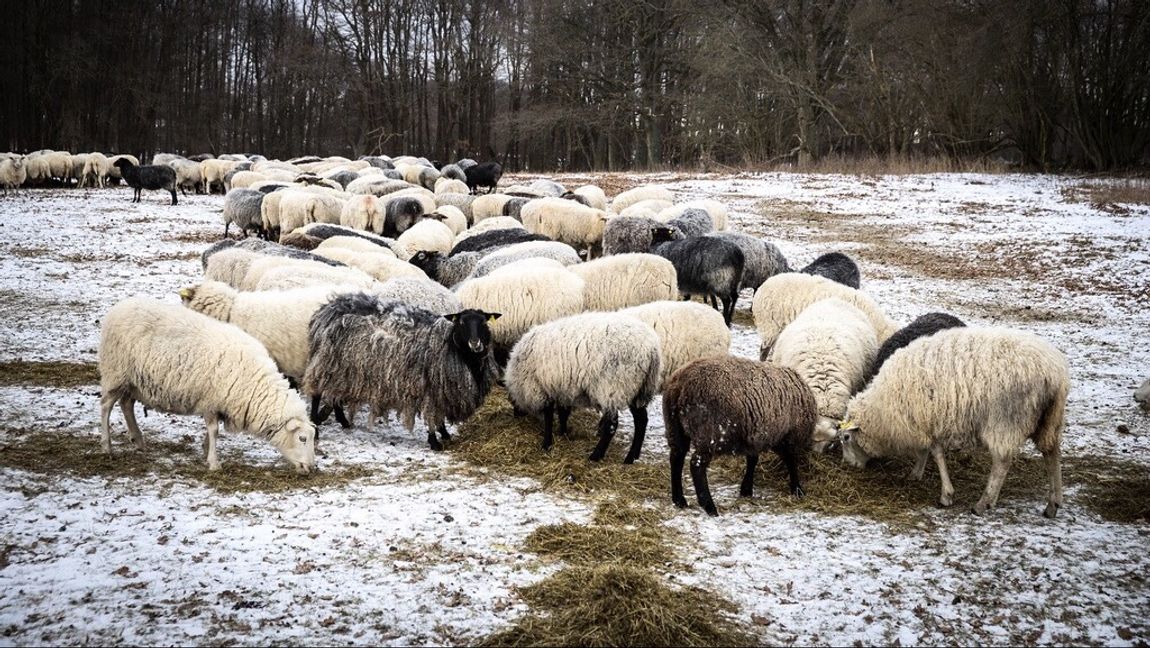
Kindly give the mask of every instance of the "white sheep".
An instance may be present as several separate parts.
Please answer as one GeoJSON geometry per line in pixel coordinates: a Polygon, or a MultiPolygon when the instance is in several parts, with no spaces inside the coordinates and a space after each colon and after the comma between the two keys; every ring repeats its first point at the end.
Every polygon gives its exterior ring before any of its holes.
{"type": "Polygon", "coordinates": [[[619,217],[649,217],[652,213],[657,215],[667,209],[672,207],[673,203],[667,200],[653,199],[645,199],[632,204],[617,213],[619,217]]]}
{"type": "Polygon", "coordinates": [[[588,262],[570,266],[569,270],[584,279],[584,309],[594,311],[610,311],[655,301],[677,299],[678,287],[674,265],[669,261],[657,255],[642,253],[612,255],[588,262]]]}
{"type": "Polygon", "coordinates": [[[405,276],[390,279],[373,287],[369,292],[385,299],[395,299],[424,309],[440,315],[447,315],[462,311],[463,307],[458,297],[451,290],[428,278],[415,276],[405,276]]]}
{"type": "Polygon", "coordinates": [[[498,249],[482,258],[472,272],[471,276],[480,277],[513,263],[529,259],[546,259],[556,262],[560,267],[571,266],[581,263],[579,257],[575,250],[566,244],[550,241],[531,241],[511,245],[498,249]]]}
{"type": "Polygon", "coordinates": [[[239,288],[244,285],[244,280],[252,263],[268,256],[257,252],[236,247],[232,247],[215,252],[207,259],[204,270],[205,280],[222,282],[234,288],[239,288]]]}
{"type": "Polygon", "coordinates": [[[0,186],[3,190],[6,196],[8,191],[17,189],[25,182],[28,177],[28,173],[25,158],[21,156],[14,156],[10,157],[0,157],[0,186]]]}
{"type": "Polygon", "coordinates": [[[591,184],[581,186],[573,190],[574,194],[581,196],[586,199],[589,205],[594,208],[605,211],[608,209],[608,205],[605,193],[602,188],[591,184]]]}
{"type": "MultiPolygon", "coordinates": [[[[270,289],[265,285],[261,288],[261,283],[267,273],[283,268],[290,272],[308,273],[312,276],[327,277],[333,285],[370,285],[372,277],[358,268],[330,266],[317,261],[267,255],[260,255],[264,258],[251,260],[243,279],[234,287],[240,290],[265,290],[270,289]]],[[[334,250],[328,250],[324,258],[334,250]]],[[[212,261],[209,260],[209,269],[212,261]]]]}
{"type": "Polygon", "coordinates": [[[221,419],[229,429],[238,429],[269,440],[300,473],[309,473],[315,466],[314,430],[302,400],[289,386],[260,342],[238,328],[175,305],[138,297],[121,300],[106,313],[102,321],[98,354],[101,391],[101,441],[104,451],[111,454],[110,411],[118,401],[134,444],[143,447],[143,438],[133,411],[137,400],[147,408],[168,413],[203,416],[206,426],[205,448],[209,470],[220,470],[216,440],[221,419]]]}
{"type": "Polygon", "coordinates": [[[383,222],[384,214],[380,201],[374,194],[363,194],[354,196],[346,201],[341,211],[339,225],[365,231],[370,230],[374,222],[383,222]]]}
{"type": "Polygon", "coordinates": [[[503,193],[493,193],[476,196],[471,205],[472,213],[472,217],[471,221],[474,226],[486,219],[503,216],[503,207],[513,197],[503,193]]]}
{"type": "Polygon", "coordinates": [[[426,218],[419,221],[401,233],[397,239],[398,246],[406,253],[405,261],[418,251],[439,252],[445,255],[449,253],[454,243],[454,235],[451,228],[436,218],[426,218]]]}
{"type": "MultiPolygon", "coordinates": [[[[259,172],[249,170],[238,172],[232,175],[229,189],[240,188],[253,188],[252,185],[261,182],[274,179],[269,176],[259,172]]],[[[202,176],[202,164],[201,166],[201,178],[202,176]]]]}
{"type": "Polygon", "coordinates": [[[500,229],[524,229],[522,223],[514,218],[500,216],[485,219],[478,222],[470,228],[458,234],[455,239],[455,245],[473,236],[489,231],[500,229]]]}
{"type": "Polygon", "coordinates": [[[213,193],[216,185],[218,184],[221,193],[225,192],[224,181],[225,176],[239,164],[237,161],[223,159],[222,156],[220,158],[204,160],[201,164],[201,169],[205,186],[205,190],[209,193],[213,193]]]}
{"type": "Polygon", "coordinates": [[[363,272],[354,268],[327,266],[323,264],[315,263],[307,266],[276,264],[264,269],[255,283],[251,287],[251,291],[293,290],[298,288],[344,286],[370,292],[379,286],[379,283],[363,272]]]}
{"type": "Polygon", "coordinates": [[[300,190],[287,192],[279,201],[278,208],[279,231],[282,235],[309,224],[318,223],[340,224],[340,216],[344,206],[343,200],[333,195],[328,195],[307,191],[300,190]]]}
{"type": "Polygon", "coordinates": [[[85,186],[84,181],[83,172],[90,156],[88,153],[72,154],[69,159],[69,166],[65,180],[75,180],[77,187],[81,187],[85,186]]]}
{"type": "Polygon", "coordinates": [[[826,298],[837,297],[853,305],[866,314],[875,330],[880,344],[898,330],[898,325],[889,318],[872,298],[866,294],[823,277],[794,272],[777,274],[767,280],[756,290],[752,304],[752,313],[761,341],[761,358],[766,359],[780,332],[809,305],[826,298]]]}
{"type": "Polygon", "coordinates": [[[467,219],[462,210],[455,206],[444,204],[440,204],[436,209],[436,213],[442,216],[441,221],[450,228],[454,237],[458,235],[467,229],[467,219]]]}
{"type": "Polygon", "coordinates": [[[69,177],[71,170],[71,154],[66,151],[53,151],[44,155],[49,164],[50,173],[50,177],[58,179],[65,183],[69,177]]]}
{"type": "Polygon", "coordinates": [[[655,185],[645,185],[622,192],[615,197],[611,204],[611,208],[614,213],[618,214],[628,207],[643,200],[652,199],[674,202],[674,196],[669,190],[664,187],[655,185]]]}
{"type": "Polygon", "coordinates": [[[844,417],[849,398],[865,385],[866,375],[879,349],[875,330],[866,315],[856,307],[838,298],[827,298],[807,306],[779,335],[768,358],[770,362],[795,370],[811,390],[817,403],[819,416],[814,429],[813,441],[815,450],[820,453],[837,434],[836,425],[844,417]]]}
{"type": "Polygon", "coordinates": [[[1026,440],[1031,440],[1043,456],[1049,484],[1045,517],[1054,518],[1062,503],[1060,450],[1070,376],[1065,356],[1047,342],[1030,333],[1003,328],[956,327],[918,339],[891,355],[868,388],[853,397],[847,405],[847,417],[840,427],[844,461],[863,468],[870,457],[917,454],[913,477],[921,480],[928,456],[934,456],[941,478],[940,505],[951,506],[954,492],[945,461],[946,450],[983,447],[990,451],[992,465],[985,491],[972,510],[976,515],[994,507],[1013,458],[1026,440]]]}
{"type": "Polygon", "coordinates": [[[384,281],[396,277],[412,276],[428,278],[423,271],[407,262],[399,259],[395,255],[383,252],[365,253],[336,247],[321,250],[317,248],[314,253],[326,258],[344,263],[350,267],[358,269],[378,281],[384,281]]]}
{"type": "Polygon", "coordinates": [[[393,256],[398,256],[390,248],[376,243],[368,239],[352,236],[333,236],[322,241],[313,252],[326,249],[339,248],[365,253],[378,253],[389,254],[393,256]]]}
{"type": "Polygon", "coordinates": [[[598,442],[590,457],[591,462],[603,459],[617,427],[619,410],[629,408],[634,420],[634,437],[623,463],[630,464],[639,458],[647,424],[646,408],[657,392],[661,368],[660,339],[652,327],[636,319],[604,313],[585,313],[548,322],[529,330],[512,350],[504,380],[513,404],[529,413],[544,416],[543,449],[548,451],[552,445],[552,421],[557,409],[559,414],[560,434],[566,436],[568,415],[573,407],[593,408],[601,413],[598,442]]]}
{"type": "Polygon", "coordinates": [[[600,245],[602,241],[604,227],[608,218],[606,212],[583,205],[575,201],[558,198],[543,198],[526,203],[521,210],[522,223],[527,230],[570,245],[578,250],[587,249],[589,259],[593,248],[600,245]]]}
{"type": "Polygon", "coordinates": [[[447,193],[468,194],[469,190],[465,182],[452,178],[440,177],[435,182],[434,189],[434,193],[438,195],[447,193]]]}
{"type": "MultiPolygon", "coordinates": [[[[191,188],[193,192],[198,192],[200,187],[204,185],[204,180],[202,167],[202,163],[190,160],[179,158],[168,163],[176,172],[176,183],[179,188],[186,193],[186,188],[191,188]]],[[[225,192],[229,191],[231,187],[225,184],[225,192]]]]}
{"type": "Polygon", "coordinates": [[[697,359],[729,354],[731,335],[720,312],[702,303],[678,301],[655,301],[618,311],[619,315],[634,317],[651,326],[659,336],[661,344],[662,367],[659,384],[661,388],[676,371],[697,359]]]}
{"type": "Polygon", "coordinates": [[[703,209],[711,218],[715,231],[724,231],[728,229],[728,210],[721,202],[711,199],[699,199],[673,205],[658,212],[655,218],[661,222],[668,222],[680,216],[688,209],[703,209]]]}
{"type": "Polygon", "coordinates": [[[84,186],[93,186],[99,188],[105,188],[112,164],[106,156],[98,152],[89,153],[82,171],[81,181],[84,186]]]}

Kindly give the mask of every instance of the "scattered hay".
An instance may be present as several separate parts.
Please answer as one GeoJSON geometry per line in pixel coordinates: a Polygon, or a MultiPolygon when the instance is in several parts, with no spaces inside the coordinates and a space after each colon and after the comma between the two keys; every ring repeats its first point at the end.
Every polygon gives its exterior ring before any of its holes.
{"type": "Polygon", "coordinates": [[[1090,510],[1109,521],[1124,523],[1150,523],[1150,466],[1128,461],[1119,461],[1109,457],[1085,456],[1065,459],[1064,480],[1070,485],[1082,485],[1077,498],[1090,510]]]}
{"type": "Polygon", "coordinates": [[[202,230],[198,231],[184,232],[177,234],[162,236],[161,240],[168,242],[199,243],[214,243],[224,239],[221,231],[212,231],[202,230]]]}
{"type": "Polygon", "coordinates": [[[33,385],[66,388],[99,383],[99,375],[96,363],[46,362],[32,362],[17,360],[13,361],[0,362],[0,386],[23,385],[33,385]]]}
{"type": "Polygon", "coordinates": [[[659,530],[653,526],[630,528],[615,526],[588,525],[565,522],[538,527],[525,539],[525,550],[575,564],[593,565],[608,562],[639,566],[662,565],[671,562],[674,557],[672,550],[664,543],[659,530]]]}
{"type": "Polygon", "coordinates": [[[1150,205],[1150,180],[1143,178],[1128,178],[1120,179],[1109,178],[1083,182],[1079,184],[1063,187],[1060,192],[1065,203],[1088,203],[1097,210],[1120,216],[1136,216],[1140,211],[1130,209],[1127,205],[1144,206],[1150,205]]]}
{"type": "Polygon", "coordinates": [[[617,563],[590,567],[569,567],[534,585],[518,589],[520,595],[535,611],[522,618],[512,627],[484,638],[479,645],[494,646],[661,646],[752,645],[758,640],[730,618],[736,607],[730,602],[707,590],[687,587],[672,588],[661,578],[639,568],[617,563]]]}
{"type": "Polygon", "coordinates": [[[282,464],[272,467],[245,464],[239,453],[230,453],[221,458],[223,465],[221,471],[211,472],[204,461],[199,440],[185,434],[180,441],[147,440],[143,450],[116,444],[112,455],[105,454],[100,446],[98,436],[75,431],[54,433],[22,429],[3,429],[5,440],[0,447],[0,466],[43,474],[65,474],[81,478],[102,477],[110,479],[143,477],[147,476],[191,478],[224,493],[261,492],[280,492],[303,488],[323,488],[342,485],[371,474],[365,467],[333,464],[311,475],[298,475],[282,464]]]}
{"type": "Polygon", "coordinates": [[[662,507],[653,508],[648,506],[643,506],[623,500],[612,498],[600,502],[592,518],[592,523],[604,526],[614,526],[662,529],[662,524],[668,516],[673,514],[673,509],[662,507]]]}

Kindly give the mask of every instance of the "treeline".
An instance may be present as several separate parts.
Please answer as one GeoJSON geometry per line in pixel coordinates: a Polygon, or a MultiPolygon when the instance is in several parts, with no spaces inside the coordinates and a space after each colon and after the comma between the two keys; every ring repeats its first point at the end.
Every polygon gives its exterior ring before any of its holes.
{"type": "Polygon", "coordinates": [[[0,145],[17,152],[45,148],[126,152],[253,152],[282,157],[304,154],[414,154],[442,160],[497,157],[511,169],[570,170],[815,162],[827,156],[895,158],[1007,159],[1035,169],[1115,170],[1145,165],[1150,156],[1150,3],[1143,0],[723,0],[717,4],[676,0],[244,0],[25,0],[7,5],[0,35],[0,145]]]}

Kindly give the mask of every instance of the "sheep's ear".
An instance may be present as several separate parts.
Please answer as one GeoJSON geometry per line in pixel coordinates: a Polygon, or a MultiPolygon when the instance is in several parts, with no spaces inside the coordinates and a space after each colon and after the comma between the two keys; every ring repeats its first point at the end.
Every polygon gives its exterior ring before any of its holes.
{"type": "Polygon", "coordinates": [[[451,314],[447,314],[443,315],[444,318],[452,323],[457,323],[461,313],[453,313],[451,314]]]}
{"type": "Polygon", "coordinates": [[[500,318],[502,314],[500,313],[484,313],[488,322],[490,323],[500,318]]]}

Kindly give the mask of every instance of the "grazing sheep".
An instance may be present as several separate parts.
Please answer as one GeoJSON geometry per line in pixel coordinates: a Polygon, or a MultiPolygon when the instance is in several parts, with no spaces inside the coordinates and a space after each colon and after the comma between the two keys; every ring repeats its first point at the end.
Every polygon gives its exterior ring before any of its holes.
{"type": "Polygon", "coordinates": [[[910,324],[891,335],[881,346],[877,353],[864,378],[863,385],[868,384],[879,371],[883,364],[897,351],[919,338],[929,336],[946,329],[965,326],[965,323],[956,317],[943,312],[931,312],[918,317],[910,324]]]}
{"type": "Polygon", "coordinates": [[[575,201],[585,206],[592,207],[591,201],[587,197],[580,194],[577,194],[571,191],[567,191],[560,196],[562,198],[575,201]]]}
{"type": "Polygon", "coordinates": [[[768,358],[772,363],[795,370],[811,390],[815,398],[819,415],[813,433],[814,450],[820,453],[837,435],[836,425],[844,416],[849,398],[865,385],[865,373],[873,362],[878,348],[875,331],[865,314],[856,307],[838,298],[828,298],[807,306],[780,334],[768,358]]]}
{"type": "Polygon", "coordinates": [[[714,231],[713,223],[710,216],[703,209],[687,209],[677,216],[667,222],[668,225],[676,228],[683,233],[685,237],[694,237],[703,236],[714,231]]]}
{"type": "MultiPolygon", "coordinates": [[[[71,154],[66,151],[54,151],[45,154],[44,157],[49,164],[50,177],[55,178],[66,184],[71,171],[71,154]]],[[[133,158],[131,160],[133,164],[138,165],[138,161],[133,158]]]]}
{"type": "Polygon", "coordinates": [[[281,235],[312,223],[339,224],[344,202],[336,196],[304,191],[288,191],[280,198],[278,208],[279,230],[281,235]]]}
{"type": "Polygon", "coordinates": [[[398,257],[391,249],[391,248],[381,244],[364,238],[351,236],[333,236],[325,239],[318,239],[320,242],[315,249],[321,249],[340,248],[365,253],[379,253],[388,254],[398,257]]]}
{"type": "Polygon", "coordinates": [[[1147,379],[1134,393],[1134,399],[1143,411],[1150,412],[1150,379],[1147,379]]]}
{"type": "Polygon", "coordinates": [[[588,258],[593,257],[592,248],[601,247],[604,228],[608,218],[606,213],[562,198],[541,198],[524,205],[521,213],[524,226],[526,230],[572,246],[578,250],[588,249],[588,258]]]}
{"type": "Polygon", "coordinates": [[[113,165],[119,169],[124,180],[134,191],[133,203],[141,202],[141,193],[143,189],[155,190],[160,189],[166,189],[171,195],[171,205],[177,205],[176,184],[176,171],[169,166],[155,165],[135,166],[127,158],[118,158],[113,165]]]}
{"type": "Polygon", "coordinates": [[[4,190],[4,195],[7,195],[8,191],[18,189],[27,179],[28,175],[24,157],[20,156],[15,156],[11,157],[0,157],[0,188],[4,190]]]}
{"type": "Polygon", "coordinates": [[[461,169],[465,170],[470,167],[478,165],[475,160],[468,158],[462,158],[455,163],[461,169]]]}
{"type": "Polygon", "coordinates": [[[647,185],[634,188],[623,192],[617,195],[613,200],[611,204],[612,209],[617,215],[630,206],[641,201],[650,199],[674,202],[674,197],[672,193],[664,187],[653,185],[647,185]]]}
{"type": "Polygon", "coordinates": [[[624,217],[645,216],[653,214],[657,215],[664,210],[672,206],[672,201],[653,199],[645,199],[637,202],[618,212],[618,216],[624,217]]]}
{"type": "Polygon", "coordinates": [[[498,249],[483,257],[476,265],[471,275],[473,277],[481,277],[510,264],[526,259],[539,258],[553,260],[564,266],[570,266],[580,263],[580,258],[573,248],[565,244],[551,241],[534,241],[515,244],[498,249]]]}
{"type": "Polygon", "coordinates": [[[82,186],[93,186],[99,188],[105,188],[112,164],[106,156],[98,152],[94,152],[89,154],[82,170],[81,179],[82,186]]]}
{"type": "Polygon", "coordinates": [[[457,236],[466,230],[468,226],[465,214],[457,207],[450,205],[440,205],[432,215],[444,224],[448,226],[454,236],[457,236]]]}
{"type": "Polygon", "coordinates": [[[300,229],[296,229],[281,236],[279,242],[282,246],[296,248],[303,251],[311,251],[317,248],[324,240],[306,234],[300,229]]]}
{"type": "Polygon", "coordinates": [[[569,270],[582,278],[585,283],[584,291],[585,309],[591,311],[611,311],[661,300],[674,300],[679,295],[675,268],[671,262],[658,255],[641,253],[616,255],[570,266],[569,270]]]}
{"type": "Polygon", "coordinates": [[[744,254],[744,267],[742,279],[740,283],[740,289],[750,288],[754,292],[767,279],[777,274],[791,271],[789,264],[777,246],[771,243],[740,232],[727,231],[725,232],[714,232],[707,235],[731,242],[737,245],[744,254]]]}
{"type": "Polygon", "coordinates": [[[659,231],[661,240],[675,240],[683,238],[682,233],[653,219],[644,217],[624,217],[618,216],[609,219],[605,225],[603,235],[603,255],[649,252],[653,244],[655,233],[659,231]]]}
{"type": "Polygon", "coordinates": [[[330,180],[337,182],[340,186],[340,188],[345,190],[348,185],[359,177],[356,172],[348,170],[338,170],[340,171],[330,172],[325,177],[330,180]]]}
{"type": "MultiPolygon", "coordinates": [[[[31,154],[24,158],[24,164],[26,171],[26,182],[30,185],[40,185],[50,180],[51,176],[51,171],[49,162],[44,155],[33,156],[31,154]]],[[[116,179],[119,180],[118,171],[112,167],[117,173],[116,179]]]]}
{"type": "Polygon", "coordinates": [[[764,282],[756,292],[752,304],[752,313],[761,341],[761,358],[765,359],[769,354],[780,332],[809,305],[823,299],[837,297],[855,306],[865,313],[875,329],[879,341],[884,342],[899,328],[868,295],[861,291],[853,289],[823,277],[792,272],[777,275],[764,282]]]}
{"type": "Polygon", "coordinates": [[[862,469],[870,458],[914,453],[918,459],[911,477],[921,480],[928,455],[935,459],[942,483],[940,506],[951,506],[954,492],[945,461],[945,450],[984,447],[990,451],[992,465],[986,489],[971,511],[979,515],[994,507],[1012,460],[1023,443],[1029,438],[1043,456],[1049,484],[1045,517],[1054,518],[1062,503],[1060,449],[1070,374],[1065,357],[1049,343],[1032,334],[1004,328],[979,328],[957,327],[917,340],[893,355],[868,388],[850,399],[841,431],[844,461],[862,469]]]}
{"type": "Polygon", "coordinates": [[[381,197],[411,187],[411,185],[401,179],[393,179],[376,175],[367,175],[358,178],[347,185],[344,190],[349,193],[371,195],[381,197]]]}
{"type": "Polygon", "coordinates": [[[854,289],[860,289],[860,274],[858,266],[849,256],[838,252],[832,252],[820,256],[811,263],[799,271],[803,273],[825,277],[836,282],[854,289]]]}
{"type": "Polygon", "coordinates": [[[522,235],[528,234],[520,221],[510,217],[499,216],[485,219],[476,224],[472,227],[457,235],[455,241],[456,245],[467,239],[485,232],[502,229],[507,229],[520,230],[522,235]]]}
{"type": "Polygon", "coordinates": [[[513,197],[503,205],[503,216],[509,217],[522,222],[522,210],[525,205],[536,199],[532,198],[513,197]]]}
{"type": "Polygon", "coordinates": [[[203,175],[201,163],[181,158],[172,161],[167,164],[176,171],[177,187],[187,196],[186,188],[190,188],[195,193],[200,193],[203,186],[203,175]]]}
{"type": "Polygon", "coordinates": [[[449,227],[436,218],[440,214],[429,214],[428,217],[415,223],[400,234],[397,240],[397,244],[404,252],[401,257],[408,259],[418,251],[430,251],[448,254],[451,250],[454,243],[454,235],[449,227]]]}
{"type": "MultiPolygon", "coordinates": [[[[451,251],[450,256],[466,252],[488,252],[492,249],[523,242],[536,241],[550,241],[548,237],[537,234],[533,234],[521,228],[501,228],[483,231],[476,234],[458,237],[451,251]]],[[[472,228],[469,233],[477,228],[472,228]]]]}
{"type": "Polygon", "coordinates": [[[663,388],[663,412],[670,455],[672,501],[679,509],[687,506],[682,487],[682,472],[688,450],[695,448],[691,458],[691,475],[699,505],[712,517],[718,514],[708,484],[707,471],[712,459],[718,454],[742,454],[746,456],[746,470],[740,488],[740,497],[753,496],[753,475],[761,452],[770,449],[778,455],[787,469],[790,493],[797,497],[804,496],[798,466],[799,457],[808,449],[817,413],[815,399],[808,387],[793,370],[734,356],[715,356],[694,361],[673,374],[663,388]]]}
{"type": "Polygon", "coordinates": [[[607,211],[608,205],[605,193],[601,188],[595,185],[582,185],[571,192],[582,197],[587,201],[587,205],[596,209],[607,211]]]}
{"type": "Polygon", "coordinates": [[[371,233],[333,224],[315,223],[304,227],[301,231],[309,235],[322,239],[327,239],[338,236],[359,238],[385,248],[398,255],[398,243],[393,239],[371,233]]]}
{"type": "Polygon", "coordinates": [[[379,199],[371,194],[363,194],[354,196],[346,201],[341,211],[339,225],[364,231],[370,230],[373,223],[382,222],[383,214],[379,199]]]}
{"type": "Polygon", "coordinates": [[[413,276],[427,278],[423,271],[409,263],[398,258],[393,254],[381,252],[377,253],[365,253],[337,247],[316,248],[315,253],[326,258],[339,261],[353,268],[359,269],[378,281],[384,281],[396,277],[413,276]]]}
{"type": "Polygon", "coordinates": [[[258,189],[252,185],[270,180],[269,177],[261,173],[253,171],[239,171],[232,175],[228,183],[229,189],[243,188],[258,189]]]}
{"type": "Polygon", "coordinates": [[[589,459],[596,462],[603,458],[618,426],[618,411],[627,406],[633,417],[635,430],[631,446],[623,462],[629,465],[639,458],[647,424],[647,406],[656,394],[661,369],[660,338],[650,326],[638,320],[605,313],[586,313],[563,318],[537,326],[526,333],[512,350],[504,378],[509,396],[515,406],[533,415],[542,414],[544,419],[543,450],[549,450],[553,442],[552,430],[554,414],[558,410],[560,435],[567,436],[567,423],[572,407],[596,408],[601,414],[598,428],[599,440],[589,459]]]}
{"type": "Polygon", "coordinates": [[[384,221],[373,221],[371,228],[373,232],[389,237],[396,237],[416,223],[428,212],[424,202],[415,196],[404,195],[392,197],[383,204],[384,221]]]}
{"type": "Polygon", "coordinates": [[[656,232],[652,252],[668,259],[675,267],[680,294],[688,295],[717,296],[721,300],[724,319],[729,326],[733,317],[745,261],[739,247],[733,243],[718,238],[702,237],[663,241],[666,236],[661,232],[656,232]]]}
{"type": "Polygon", "coordinates": [[[370,292],[384,299],[397,300],[442,315],[459,312],[464,309],[458,298],[451,290],[428,278],[415,276],[407,276],[390,279],[373,288],[370,292]]]}
{"type": "Polygon", "coordinates": [[[496,217],[503,215],[503,206],[513,198],[505,193],[492,193],[474,197],[472,204],[472,217],[471,221],[473,225],[480,223],[485,219],[496,217]]]}
{"type": "Polygon", "coordinates": [[[206,280],[223,282],[236,288],[243,284],[243,280],[253,262],[266,257],[258,252],[233,247],[213,252],[210,257],[203,258],[204,276],[206,280]]]}
{"type": "Polygon", "coordinates": [[[436,211],[443,213],[441,207],[448,206],[458,209],[464,217],[464,229],[473,222],[473,203],[478,197],[467,194],[437,194],[435,198],[437,205],[436,211]]]}
{"type": "Polygon", "coordinates": [[[711,199],[700,199],[677,204],[662,210],[656,215],[656,219],[662,222],[667,222],[677,217],[686,210],[693,209],[702,209],[710,216],[715,231],[726,231],[728,227],[728,210],[721,202],[711,199]]]}
{"type": "Polygon", "coordinates": [[[567,192],[566,188],[561,184],[545,178],[535,179],[528,188],[542,196],[559,197],[567,192]]]}
{"type": "Polygon", "coordinates": [[[83,171],[88,162],[90,156],[86,153],[81,153],[70,156],[67,179],[75,180],[78,188],[84,186],[83,171]]]}
{"type": "Polygon", "coordinates": [[[409,259],[409,263],[423,270],[429,278],[448,288],[452,288],[469,277],[482,257],[479,252],[469,252],[448,256],[435,252],[417,252],[409,259]]]}
{"type": "Polygon", "coordinates": [[[479,188],[488,188],[492,193],[496,189],[503,172],[502,167],[498,162],[487,162],[465,167],[463,167],[468,187],[472,193],[477,193],[479,188]]]}
{"type": "Polygon", "coordinates": [[[442,194],[446,194],[451,193],[469,195],[469,190],[465,182],[456,179],[440,177],[434,184],[433,190],[437,197],[442,194]]]}
{"type": "Polygon", "coordinates": [[[453,179],[466,183],[466,175],[462,167],[456,164],[445,164],[440,170],[441,178],[453,179]]]}
{"type": "Polygon", "coordinates": [[[676,371],[697,359],[729,353],[731,334],[720,313],[704,304],[693,302],[671,301],[653,301],[648,303],[617,311],[621,315],[635,317],[653,327],[661,341],[662,366],[659,384],[661,389],[676,371]]]}
{"type": "Polygon", "coordinates": [[[240,162],[221,158],[206,160],[200,163],[203,176],[203,180],[208,193],[214,193],[217,185],[220,193],[224,193],[226,189],[224,182],[225,176],[237,166],[240,162]]]}
{"type": "Polygon", "coordinates": [[[237,328],[176,305],[135,297],[118,302],[103,317],[98,355],[101,391],[101,442],[105,452],[111,454],[110,411],[118,401],[133,442],[141,448],[144,441],[133,411],[137,401],[150,409],[179,415],[188,414],[203,416],[206,426],[205,449],[209,470],[220,470],[216,439],[221,419],[229,429],[237,429],[268,439],[300,473],[309,473],[315,466],[314,427],[308,419],[306,407],[278,371],[269,354],[257,340],[237,328]]]}
{"type": "Polygon", "coordinates": [[[319,311],[312,320],[309,332],[309,362],[302,388],[312,399],[313,416],[323,399],[355,408],[362,404],[371,404],[373,418],[395,409],[409,432],[413,432],[416,414],[421,415],[428,428],[428,444],[435,451],[443,448],[435,432],[445,441],[450,439],[445,423],[457,424],[469,418],[483,402],[496,379],[496,368],[491,359],[489,322],[496,322],[501,315],[472,309],[444,316],[397,301],[364,294],[348,294],[337,297],[319,311]]]}
{"type": "MultiPolygon", "coordinates": [[[[323,277],[327,283],[361,286],[370,285],[373,277],[355,267],[331,266],[318,261],[270,255],[261,255],[262,258],[251,260],[248,264],[247,271],[238,285],[228,283],[238,290],[268,290],[267,286],[261,287],[261,282],[267,273],[282,268],[288,273],[307,273],[311,278],[323,277]]],[[[304,284],[292,284],[293,288],[303,285],[314,285],[314,280],[304,284]]],[[[209,271],[211,270],[215,257],[209,261],[209,271]]],[[[283,289],[282,284],[276,289],[283,289]]]]}
{"type": "Polygon", "coordinates": [[[246,238],[249,229],[253,230],[262,237],[267,237],[262,227],[261,206],[266,194],[248,189],[234,189],[225,195],[223,210],[223,220],[225,224],[225,237],[228,237],[230,225],[234,223],[240,228],[246,238]]]}
{"type": "Polygon", "coordinates": [[[584,280],[567,270],[540,268],[528,273],[517,273],[514,269],[502,268],[482,277],[468,279],[457,286],[455,291],[464,307],[502,313],[503,317],[492,325],[492,337],[497,361],[503,365],[511,348],[529,329],[542,323],[579,313],[583,310],[584,280]]]}

